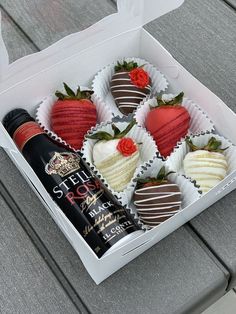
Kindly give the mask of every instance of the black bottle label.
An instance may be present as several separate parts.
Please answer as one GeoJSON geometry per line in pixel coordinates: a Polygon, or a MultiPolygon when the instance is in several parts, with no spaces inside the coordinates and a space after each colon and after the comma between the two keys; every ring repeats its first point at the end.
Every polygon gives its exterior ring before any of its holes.
{"type": "Polygon", "coordinates": [[[45,166],[45,171],[47,175],[52,176],[57,184],[53,186],[50,194],[63,210],[64,212],[97,255],[100,256],[113,245],[122,238],[132,232],[139,229],[130,218],[122,206],[108,192],[101,184],[99,180],[87,171],[87,169],[81,164],[81,160],[77,154],[69,152],[54,152],[53,156],[45,166]]]}
{"type": "Polygon", "coordinates": [[[110,247],[129,234],[140,229],[126,211],[117,200],[88,169],[79,155],[69,151],[61,145],[55,142],[47,136],[37,123],[22,109],[16,109],[15,117],[11,111],[8,118],[13,120],[7,122],[8,128],[12,130],[12,125],[16,124],[17,126],[14,132],[11,136],[45,187],[48,192],[73,225],[98,257],[101,257],[110,247]],[[21,112],[22,116],[18,114],[21,112]]]}

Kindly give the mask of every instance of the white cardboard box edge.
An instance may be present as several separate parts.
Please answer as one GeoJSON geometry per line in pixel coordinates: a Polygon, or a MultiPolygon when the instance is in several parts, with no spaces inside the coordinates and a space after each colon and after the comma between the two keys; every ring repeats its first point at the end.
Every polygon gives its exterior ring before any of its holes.
{"type": "Polygon", "coordinates": [[[0,39],[0,54],[2,61],[2,67],[0,67],[0,92],[28,77],[43,70],[48,67],[57,62],[70,57],[74,53],[88,49],[105,40],[116,36],[136,28],[140,28],[147,23],[179,7],[185,0],[117,0],[118,12],[108,16],[84,30],[67,36],[41,51],[19,59],[9,65],[9,59],[1,36],[0,39]],[[71,46],[68,54],[63,48],[71,46]]]}
{"type": "MultiPolygon", "coordinates": [[[[101,259],[98,259],[69,221],[65,217],[50,198],[48,194],[29,166],[19,152],[2,125],[0,123],[0,132],[2,136],[1,144],[6,150],[10,157],[20,170],[23,175],[32,187],[37,189],[37,194],[43,203],[49,204],[47,208],[54,219],[81,258],[91,276],[97,284],[136,257],[170,233],[206,208],[236,187],[235,177],[235,173],[230,174],[220,185],[214,188],[211,192],[192,205],[191,210],[184,210],[169,220],[169,222],[161,225],[156,229],[151,230],[105,257],[101,259]]],[[[140,28],[142,24],[148,22],[157,16],[153,16],[157,3],[161,5],[165,13],[178,6],[184,2],[181,0],[150,0],[146,1],[142,0],[118,0],[119,13],[110,16],[97,23],[85,31],[68,36],[40,53],[23,58],[8,66],[8,57],[5,50],[2,39],[0,39],[0,48],[4,47],[0,52],[5,57],[1,60],[5,60],[0,68],[2,71],[2,80],[0,86],[2,92],[0,95],[13,85],[19,83],[27,77],[24,67],[36,62],[36,67],[32,67],[32,72],[28,78],[37,70],[50,66],[50,57],[62,45],[72,45],[68,52],[74,54],[78,46],[73,47],[73,41],[77,41],[79,36],[94,38],[93,35],[98,39],[104,41],[108,35],[104,27],[120,18],[124,21],[129,21],[127,28],[123,30],[124,33],[133,29],[140,28]],[[150,4],[150,15],[140,15],[141,10],[144,6],[144,1],[146,7],[148,1],[150,4]],[[49,58],[44,62],[37,64],[37,60],[42,60],[44,55],[49,54],[49,58]],[[135,19],[131,23],[130,12],[135,19]]],[[[120,35],[118,27],[114,25],[112,36],[120,35]]],[[[62,56],[58,55],[53,61],[60,62],[62,56]]],[[[86,38],[85,44],[80,47],[83,50],[88,43],[86,38]]],[[[188,73],[186,70],[182,69],[182,74],[188,73]]],[[[67,54],[64,58],[70,58],[67,54]]],[[[167,52],[162,46],[163,51],[167,52]]],[[[229,110],[228,115],[232,114],[229,110]]],[[[213,94],[209,92],[209,95],[213,94]]],[[[152,40],[157,41],[153,38],[152,40]]]]}

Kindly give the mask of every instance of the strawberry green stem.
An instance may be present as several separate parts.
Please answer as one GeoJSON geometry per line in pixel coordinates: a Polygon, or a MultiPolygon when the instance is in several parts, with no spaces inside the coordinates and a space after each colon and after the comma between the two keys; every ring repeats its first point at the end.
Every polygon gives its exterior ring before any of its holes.
{"type": "Polygon", "coordinates": [[[86,99],[91,100],[91,96],[94,92],[90,90],[86,90],[82,91],[81,90],[79,85],[75,93],[66,83],[63,83],[66,94],[61,93],[63,92],[57,91],[55,92],[56,98],[57,96],[59,100],[77,100],[86,99]]]}
{"type": "Polygon", "coordinates": [[[118,61],[116,66],[115,67],[115,72],[122,71],[120,70],[127,71],[132,71],[134,69],[139,67],[137,63],[133,61],[127,62],[128,61],[123,61],[125,62],[121,63],[118,61]]]}
{"type": "Polygon", "coordinates": [[[206,146],[199,147],[193,144],[192,140],[188,137],[186,139],[186,143],[187,143],[191,151],[205,150],[211,152],[216,152],[223,153],[228,147],[223,149],[219,147],[222,145],[222,142],[218,140],[214,137],[211,137],[206,146]]]}
{"type": "Polygon", "coordinates": [[[100,140],[105,140],[120,139],[124,137],[132,128],[136,123],[137,122],[133,119],[123,131],[121,131],[113,122],[112,126],[113,134],[112,136],[110,133],[104,131],[100,131],[91,135],[87,135],[86,137],[91,139],[100,140]]]}
{"type": "Polygon", "coordinates": [[[158,103],[157,107],[166,106],[175,106],[179,105],[178,106],[182,104],[183,99],[184,95],[184,92],[182,92],[177,95],[177,96],[172,99],[168,101],[165,101],[161,98],[163,97],[157,97],[157,103],[158,103]]]}
{"type": "Polygon", "coordinates": [[[172,171],[167,173],[166,174],[165,166],[163,166],[160,170],[156,177],[148,177],[144,179],[138,179],[137,181],[138,187],[139,187],[147,183],[154,183],[159,184],[167,182],[167,178],[169,174],[176,173],[172,171]]]}

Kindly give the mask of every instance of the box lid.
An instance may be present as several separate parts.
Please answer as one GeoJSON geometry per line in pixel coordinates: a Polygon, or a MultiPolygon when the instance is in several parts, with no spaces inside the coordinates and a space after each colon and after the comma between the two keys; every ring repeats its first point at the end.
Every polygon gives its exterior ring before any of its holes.
{"type": "Polygon", "coordinates": [[[108,16],[86,29],[80,32],[72,34],[67,36],[45,49],[37,53],[21,58],[9,65],[9,59],[1,35],[0,36],[0,92],[1,92],[17,83],[66,59],[71,57],[76,54],[97,45],[102,42],[126,32],[139,28],[151,21],[179,7],[185,0],[117,0],[117,4],[118,12],[108,16]]]}

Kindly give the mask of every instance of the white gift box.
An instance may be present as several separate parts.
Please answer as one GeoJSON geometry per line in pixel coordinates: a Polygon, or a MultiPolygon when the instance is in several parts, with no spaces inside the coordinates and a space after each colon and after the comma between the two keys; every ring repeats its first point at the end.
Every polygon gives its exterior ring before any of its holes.
{"type": "MultiPolygon", "coordinates": [[[[21,107],[28,110],[30,114],[35,115],[35,110],[41,100],[61,87],[63,80],[70,85],[77,84],[84,86],[90,86],[94,75],[103,67],[123,57],[138,57],[147,60],[159,69],[167,78],[170,84],[169,92],[176,93],[183,90],[188,97],[200,105],[214,123],[217,133],[229,139],[232,143],[236,145],[236,115],[229,109],[227,105],[189,73],[186,69],[177,62],[166,49],[143,28],[145,24],[180,6],[184,0],[118,0],[118,13],[110,15],[82,32],[75,33],[66,37],[44,50],[35,54],[27,56],[8,65],[8,57],[2,40],[0,37],[0,121],[12,109],[21,107]]],[[[157,227],[141,235],[99,259],[97,257],[49,195],[0,122],[0,143],[47,209],[64,234],[77,252],[88,272],[97,284],[106,278],[205,209],[231,191],[236,188],[236,171],[232,172],[218,185],[209,192],[177,214],[157,227]]]]}

